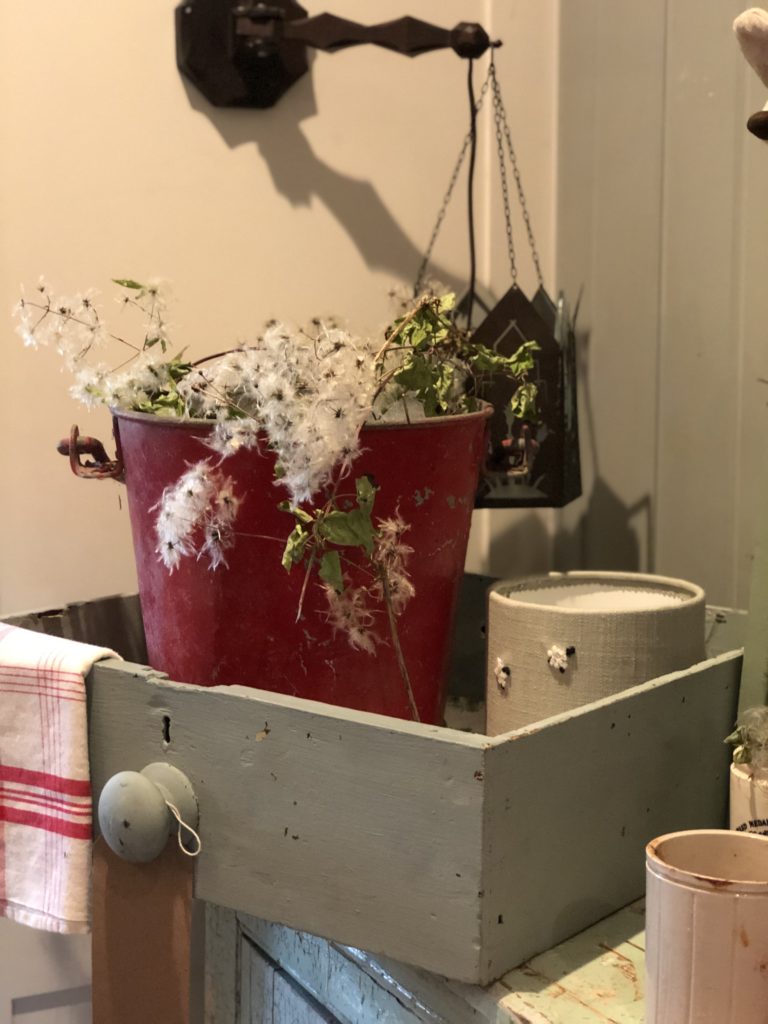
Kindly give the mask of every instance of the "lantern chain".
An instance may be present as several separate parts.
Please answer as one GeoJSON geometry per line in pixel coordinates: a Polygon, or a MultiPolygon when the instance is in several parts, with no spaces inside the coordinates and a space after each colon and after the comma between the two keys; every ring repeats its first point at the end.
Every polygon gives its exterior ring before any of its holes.
{"type": "Polygon", "coordinates": [[[506,172],[503,131],[504,117],[503,105],[501,101],[493,61],[491,61],[489,75],[493,84],[493,108],[497,153],[498,159],[508,253],[512,284],[516,287],[518,274],[512,224],[508,181],[506,172]]]}
{"type": "MultiPolygon", "coordinates": [[[[428,266],[431,260],[433,250],[445,216],[464,161],[472,141],[472,130],[470,129],[464,139],[436,219],[425,254],[420,265],[414,286],[414,296],[418,296],[424,286],[428,266]]],[[[480,110],[491,83],[491,73],[490,69],[484,81],[474,107],[475,116],[480,110]]]]}
{"type": "MultiPolygon", "coordinates": [[[[506,169],[505,144],[533,262],[539,284],[543,286],[543,275],[527,202],[499,82],[497,78],[493,52],[491,52],[489,69],[474,106],[475,116],[480,110],[487,93],[491,88],[497,153],[499,166],[508,255],[513,286],[517,284],[518,272],[512,223],[509,182],[506,169]]],[[[452,172],[423,258],[419,267],[414,287],[414,296],[418,296],[424,285],[429,263],[462,167],[472,141],[471,129],[465,136],[455,165],[452,172]]]]}
{"type": "Polygon", "coordinates": [[[493,90],[494,117],[496,128],[497,144],[503,193],[509,257],[512,270],[513,283],[516,283],[517,273],[509,207],[509,196],[501,135],[502,131],[507,145],[507,150],[533,261],[539,284],[543,286],[543,276],[524,190],[499,83],[496,74],[495,63],[491,52],[489,75],[493,90]]]}

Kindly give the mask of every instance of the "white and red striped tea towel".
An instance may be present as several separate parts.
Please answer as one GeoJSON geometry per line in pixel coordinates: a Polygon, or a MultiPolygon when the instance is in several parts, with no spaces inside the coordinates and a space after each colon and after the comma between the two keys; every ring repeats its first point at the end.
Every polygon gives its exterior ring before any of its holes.
{"type": "Polygon", "coordinates": [[[95,662],[105,657],[120,657],[110,650],[0,624],[0,916],[52,932],[87,932],[90,927],[90,893],[92,810],[88,752],[86,699],[84,677],[95,662]]]}

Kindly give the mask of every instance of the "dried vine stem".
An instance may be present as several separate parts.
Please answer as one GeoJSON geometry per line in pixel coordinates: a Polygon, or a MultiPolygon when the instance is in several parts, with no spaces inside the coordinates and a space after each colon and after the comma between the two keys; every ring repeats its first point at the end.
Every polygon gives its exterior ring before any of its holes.
{"type": "Polygon", "coordinates": [[[384,601],[386,607],[392,642],[406,694],[412,719],[416,722],[421,722],[404,656],[398,634],[396,617],[392,603],[388,577],[385,570],[381,568],[379,573],[384,601]]]}

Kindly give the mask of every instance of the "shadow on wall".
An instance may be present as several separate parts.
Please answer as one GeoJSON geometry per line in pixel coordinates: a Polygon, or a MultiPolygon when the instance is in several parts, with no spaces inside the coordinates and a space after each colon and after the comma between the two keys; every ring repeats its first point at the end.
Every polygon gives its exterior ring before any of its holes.
{"type": "Polygon", "coordinates": [[[542,516],[533,511],[521,516],[518,510],[489,510],[494,517],[494,528],[489,546],[488,563],[495,577],[506,579],[548,573],[552,567],[552,539],[542,516]],[[507,517],[511,520],[507,528],[500,527],[500,523],[507,517]]]}
{"type": "MultiPolygon", "coordinates": [[[[191,107],[207,117],[231,149],[253,142],[261,154],[270,172],[276,190],[295,207],[308,206],[315,196],[325,205],[344,229],[370,269],[388,271],[397,279],[415,280],[423,255],[403,231],[370,182],[345,175],[323,161],[314,153],[300,127],[302,121],[317,113],[311,75],[306,75],[275,108],[260,110],[213,107],[186,79],[182,79],[191,107]]],[[[433,265],[429,271],[432,276],[460,294],[466,284],[443,266],[433,265]]]]}
{"type": "Polygon", "coordinates": [[[560,514],[553,544],[553,562],[559,571],[586,569],[613,571],[654,571],[653,504],[651,494],[645,494],[630,506],[624,502],[600,473],[599,449],[589,383],[589,333],[578,331],[577,338],[578,374],[581,385],[579,399],[584,487],[584,494],[575,506],[579,519],[564,513],[560,514]],[[638,520],[644,521],[646,564],[641,566],[641,550],[638,520]],[[574,525],[567,524],[569,517],[574,525]]]}

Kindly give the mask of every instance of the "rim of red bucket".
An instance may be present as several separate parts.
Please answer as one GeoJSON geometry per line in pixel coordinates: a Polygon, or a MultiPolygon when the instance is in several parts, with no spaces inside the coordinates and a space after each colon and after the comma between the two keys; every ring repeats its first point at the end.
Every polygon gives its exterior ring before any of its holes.
{"type": "MultiPolygon", "coordinates": [[[[363,431],[372,429],[397,430],[434,427],[442,424],[477,419],[489,419],[495,409],[488,403],[483,403],[483,408],[473,412],[427,417],[409,422],[366,422],[363,426],[363,431]]],[[[182,418],[175,416],[161,416],[157,414],[111,408],[110,412],[114,417],[142,422],[152,422],[165,427],[174,428],[187,428],[192,427],[196,429],[207,428],[213,429],[218,424],[216,420],[196,418],[182,418]]]]}

